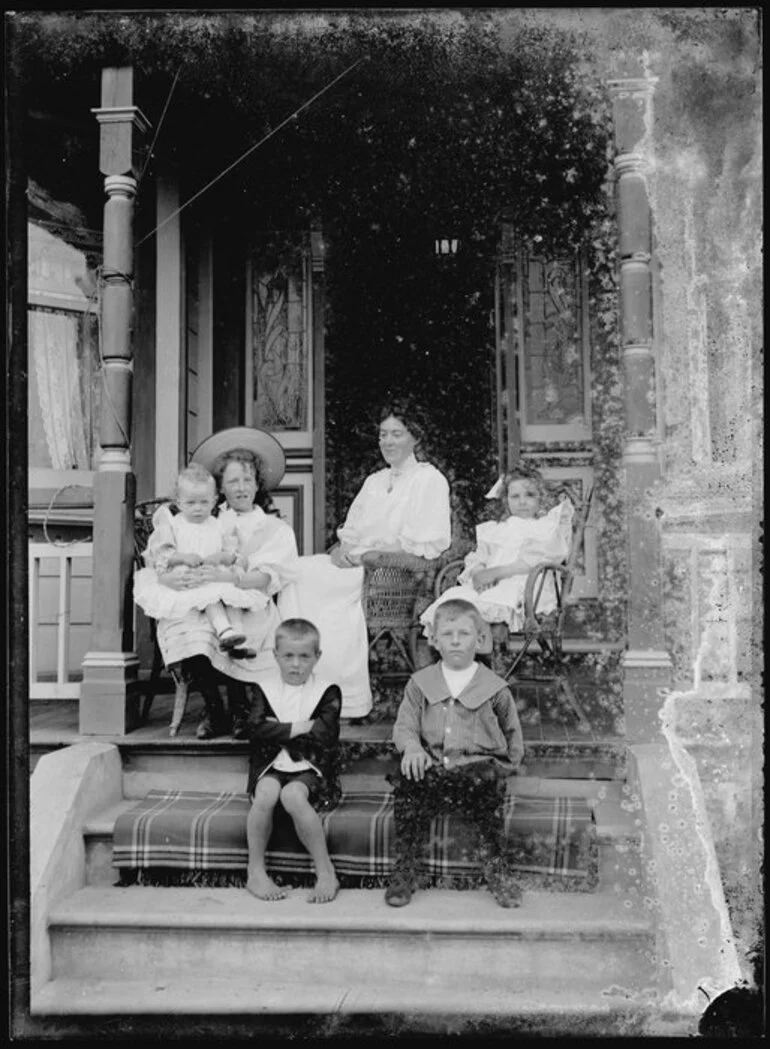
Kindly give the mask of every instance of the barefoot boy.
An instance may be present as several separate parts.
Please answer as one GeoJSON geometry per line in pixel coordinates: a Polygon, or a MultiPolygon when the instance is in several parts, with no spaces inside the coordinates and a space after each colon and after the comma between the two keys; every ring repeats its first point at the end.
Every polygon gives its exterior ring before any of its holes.
{"type": "Polygon", "coordinates": [[[441,661],[414,673],[407,684],[393,732],[393,740],[401,756],[400,773],[393,777],[396,838],[396,868],[385,895],[386,904],[396,907],[408,904],[414,891],[416,867],[429,834],[432,817],[449,812],[470,817],[478,833],[480,858],[488,887],[500,906],[513,907],[520,905],[520,887],[504,869],[501,856],[503,841],[502,810],[507,778],[520,765],[524,751],[522,734],[515,703],[506,682],[474,659],[483,625],[478,609],[466,600],[448,600],[436,609],[431,643],[439,650],[441,661]]]}
{"type": "Polygon", "coordinates": [[[250,686],[251,711],[247,725],[247,737],[253,742],[247,790],[253,801],[247,820],[248,858],[248,890],[262,900],[279,900],[288,894],[271,880],[265,868],[265,853],[272,829],[274,808],[279,800],[292,819],[298,836],[312,857],[316,873],[316,883],[308,902],[327,902],[335,899],[339,886],[328,852],[321,820],[314,806],[338,787],[334,770],[334,758],[338,741],[341,692],[338,686],[317,677],[313,671],[321,653],[318,629],[307,620],[296,618],[283,621],[276,630],[274,653],[280,672],[264,679],[261,684],[250,686]]]}

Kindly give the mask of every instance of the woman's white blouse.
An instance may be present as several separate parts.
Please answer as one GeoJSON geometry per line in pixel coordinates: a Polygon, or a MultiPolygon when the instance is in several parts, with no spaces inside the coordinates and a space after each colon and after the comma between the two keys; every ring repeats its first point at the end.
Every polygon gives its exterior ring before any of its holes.
{"type": "Polygon", "coordinates": [[[220,510],[218,519],[225,531],[233,530],[238,535],[240,555],[246,559],[246,571],[262,571],[271,579],[265,590],[270,597],[296,578],[298,562],[298,555],[294,530],[276,515],[266,513],[256,505],[249,513],[237,513],[229,507],[220,510]]]}
{"type": "Polygon", "coordinates": [[[432,464],[418,461],[412,455],[399,471],[388,467],[368,476],[351,504],[345,522],[337,531],[340,541],[356,555],[368,550],[402,551],[428,559],[436,558],[449,547],[451,540],[451,519],[448,481],[432,464]]]}

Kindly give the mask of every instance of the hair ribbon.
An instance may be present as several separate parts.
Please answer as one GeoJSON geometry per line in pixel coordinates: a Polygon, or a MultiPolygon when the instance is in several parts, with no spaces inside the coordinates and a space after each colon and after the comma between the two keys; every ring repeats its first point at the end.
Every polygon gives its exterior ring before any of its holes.
{"type": "Polygon", "coordinates": [[[500,475],[495,483],[485,495],[485,499],[493,499],[498,498],[501,496],[503,489],[504,475],[500,475]]]}

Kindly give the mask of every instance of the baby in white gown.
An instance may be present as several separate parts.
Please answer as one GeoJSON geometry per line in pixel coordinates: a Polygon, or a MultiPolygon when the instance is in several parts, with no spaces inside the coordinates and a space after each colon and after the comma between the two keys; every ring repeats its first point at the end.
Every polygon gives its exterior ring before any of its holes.
{"type": "Polygon", "coordinates": [[[169,505],[160,506],[153,518],[153,527],[144,556],[146,566],[136,572],[134,579],[134,600],[147,615],[158,620],[181,620],[193,610],[204,611],[216,633],[222,650],[238,655],[246,639],[244,634],[236,631],[229,618],[228,608],[251,609],[264,608],[270,598],[262,591],[238,588],[237,579],[247,567],[239,549],[239,536],[231,517],[212,517],[212,511],[216,501],[216,484],[212,475],[201,465],[194,463],[181,472],[177,480],[174,501],[179,513],[173,513],[169,505]],[[204,565],[220,566],[229,569],[234,581],[222,582],[205,582],[183,589],[176,589],[168,584],[174,569],[182,564],[194,570],[204,565]]]}

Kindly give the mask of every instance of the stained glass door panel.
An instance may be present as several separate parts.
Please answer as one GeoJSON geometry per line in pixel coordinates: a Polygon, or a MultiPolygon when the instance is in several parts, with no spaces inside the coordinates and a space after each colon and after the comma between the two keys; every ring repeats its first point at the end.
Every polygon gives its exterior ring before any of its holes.
{"type": "Polygon", "coordinates": [[[522,344],[519,355],[521,437],[524,442],[586,441],[591,435],[589,384],[589,352],[585,311],[585,294],[578,259],[547,260],[522,254],[519,258],[517,303],[521,313],[519,328],[522,344]]]}

